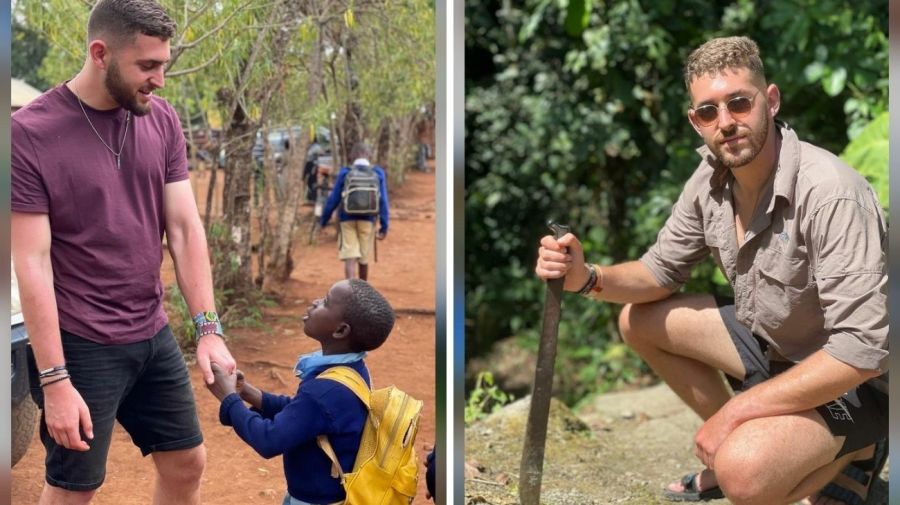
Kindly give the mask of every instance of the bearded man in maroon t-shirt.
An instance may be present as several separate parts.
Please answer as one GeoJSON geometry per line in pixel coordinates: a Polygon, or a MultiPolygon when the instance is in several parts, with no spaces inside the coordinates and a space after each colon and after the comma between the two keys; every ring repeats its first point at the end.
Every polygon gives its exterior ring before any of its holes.
{"type": "Polygon", "coordinates": [[[154,503],[200,504],[199,485],[206,459],[189,374],[164,312],[160,275],[163,233],[175,264],[177,280],[198,329],[197,361],[207,381],[212,383],[211,361],[231,372],[235,367],[215,311],[207,243],[188,178],[185,143],[177,113],[153,91],[162,87],[176,25],[153,0],[101,0],[92,10],[88,26],[88,52],[83,68],[73,79],[45,93],[12,116],[11,208],[12,250],[22,307],[32,346],[32,394],[42,411],[41,437],[46,449],[46,482],[39,503],[88,503],[102,483],[113,424],[118,419],[144,455],[151,454],[157,470],[154,503]]]}

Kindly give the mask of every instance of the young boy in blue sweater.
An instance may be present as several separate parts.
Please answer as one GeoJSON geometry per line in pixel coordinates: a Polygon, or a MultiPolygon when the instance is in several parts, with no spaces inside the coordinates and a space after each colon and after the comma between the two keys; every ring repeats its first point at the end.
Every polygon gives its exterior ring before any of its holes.
{"type": "Polygon", "coordinates": [[[333,366],[341,365],[353,368],[370,384],[369,374],[363,359],[368,351],[378,348],[384,343],[394,324],[394,313],[386,299],[364,280],[350,279],[335,283],[323,299],[315,300],[304,317],[304,333],[321,344],[321,350],[301,356],[295,369],[301,382],[294,397],[265,393],[244,380],[240,372],[228,375],[218,367],[214,368],[215,382],[207,387],[221,402],[219,417],[222,424],[232,426],[239,436],[266,459],[282,454],[288,491],[283,505],[323,505],[343,502],[346,495],[338,479],[331,477],[331,462],[315,441],[318,435],[327,435],[344,472],[351,472],[367,416],[366,408],[350,389],[333,380],[317,379],[318,375],[333,366]]]}

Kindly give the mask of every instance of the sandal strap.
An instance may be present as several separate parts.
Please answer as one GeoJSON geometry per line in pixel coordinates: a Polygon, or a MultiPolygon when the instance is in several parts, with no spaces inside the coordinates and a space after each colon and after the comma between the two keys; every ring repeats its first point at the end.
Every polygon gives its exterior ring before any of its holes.
{"type": "Polygon", "coordinates": [[[869,467],[868,471],[859,466],[853,464],[849,464],[842,469],[842,474],[864,486],[868,485],[871,477],[869,473],[874,467],[874,461],[869,467]]]}
{"type": "Polygon", "coordinates": [[[864,500],[856,493],[834,483],[830,483],[821,490],[821,495],[829,497],[843,502],[847,505],[864,505],[864,500]]]}
{"type": "MultiPolygon", "coordinates": [[[[887,458],[887,441],[883,439],[876,442],[873,457],[869,459],[858,461],[852,461],[845,466],[841,473],[866,487],[868,492],[871,492],[872,485],[883,467],[887,458]]],[[[847,505],[864,505],[866,500],[854,492],[834,483],[829,483],[822,490],[822,495],[842,501],[847,505]]]]}
{"type": "Polygon", "coordinates": [[[685,492],[694,492],[698,491],[697,484],[697,479],[699,475],[699,472],[695,473],[691,473],[684,475],[681,479],[681,483],[685,492]]]}

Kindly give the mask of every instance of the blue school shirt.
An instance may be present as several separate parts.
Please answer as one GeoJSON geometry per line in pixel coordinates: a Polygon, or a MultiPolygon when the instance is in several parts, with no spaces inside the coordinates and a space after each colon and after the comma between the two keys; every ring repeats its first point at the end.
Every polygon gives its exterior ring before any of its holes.
{"type": "MultiPolygon", "coordinates": [[[[313,371],[310,377],[301,382],[294,397],[263,392],[261,410],[247,408],[236,392],[226,396],[221,403],[219,415],[221,424],[233,427],[238,436],[266,459],[282,454],[284,469],[289,494],[300,500],[312,503],[330,503],[345,500],[345,493],[338,478],[331,478],[331,462],[316,443],[316,437],[321,434],[327,435],[344,472],[351,472],[368,412],[363,404],[350,389],[333,380],[316,378],[321,373],[334,365],[326,365],[313,371]]],[[[364,360],[344,365],[355,369],[369,385],[370,379],[364,360]]]]}

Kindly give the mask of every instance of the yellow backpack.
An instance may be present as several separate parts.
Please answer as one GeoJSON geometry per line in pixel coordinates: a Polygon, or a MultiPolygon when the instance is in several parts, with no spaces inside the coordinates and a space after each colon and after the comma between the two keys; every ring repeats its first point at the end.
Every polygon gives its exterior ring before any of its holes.
{"type": "Polygon", "coordinates": [[[346,492],[345,505],[409,505],[417,492],[418,466],[414,445],[423,402],[415,399],[392,386],[371,391],[361,376],[354,369],[344,366],[336,366],[322,373],[317,377],[337,381],[352,390],[368,408],[369,412],[352,472],[344,474],[326,435],[317,436],[317,442],[332,462],[332,477],[339,478],[346,492]]]}

